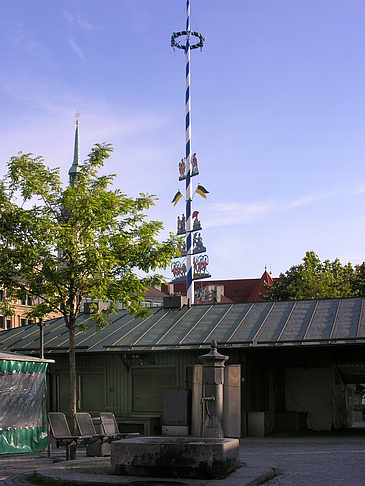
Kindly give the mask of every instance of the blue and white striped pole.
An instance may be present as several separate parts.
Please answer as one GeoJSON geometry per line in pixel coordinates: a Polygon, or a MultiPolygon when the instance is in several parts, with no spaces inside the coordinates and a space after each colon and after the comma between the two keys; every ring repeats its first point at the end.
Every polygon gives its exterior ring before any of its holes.
{"type": "Polygon", "coordinates": [[[191,111],[190,88],[190,53],[192,49],[203,48],[205,39],[201,34],[191,31],[190,22],[190,0],[187,1],[186,31],[174,32],[171,38],[171,44],[173,48],[178,48],[184,50],[186,55],[186,91],[185,95],[186,117],[186,155],[185,159],[186,165],[186,213],[185,217],[186,241],[186,273],[187,295],[189,303],[193,305],[194,301],[193,250],[192,233],[193,229],[192,210],[192,204],[193,192],[191,180],[192,175],[196,175],[198,173],[192,174],[191,125],[191,111]],[[177,40],[180,36],[186,36],[186,41],[185,45],[177,40]],[[191,44],[191,39],[195,37],[199,41],[191,44]]]}
{"type": "Polygon", "coordinates": [[[190,0],[187,0],[187,8],[186,29],[187,35],[185,48],[186,58],[186,94],[185,98],[186,118],[186,233],[187,231],[186,254],[187,296],[189,304],[194,304],[194,292],[193,267],[192,228],[193,230],[192,217],[192,201],[193,193],[191,177],[191,116],[190,79],[190,0]]]}

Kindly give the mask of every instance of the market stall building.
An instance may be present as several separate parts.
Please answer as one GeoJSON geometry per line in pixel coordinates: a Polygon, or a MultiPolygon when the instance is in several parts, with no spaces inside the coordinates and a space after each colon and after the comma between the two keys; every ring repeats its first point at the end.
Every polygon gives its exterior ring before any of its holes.
{"type": "MultiPolygon", "coordinates": [[[[364,298],[358,298],[278,302],[266,302],[183,306],[176,296],[172,300],[167,299],[164,306],[154,311],[145,319],[131,317],[125,310],[121,310],[110,318],[108,327],[98,333],[92,323],[92,314],[81,314],[78,323],[91,324],[88,330],[78,332],[76,339],[78,409],[96,415],[102,411],[112,411],[116,415],[121,431],[137,431],[151,436],[167,430],[169,425],[182,426],[185,432],[198,436],[201,419],[200,399],[202,394],[199,356],[206,353],[212,340],[217,340],[219,351],[228,356],[224,396],[225,436],[265,435],[275,430],[328,430],[350,426],[352,422],[353,394],[356,384],[365,383],[365,331],[364,298]],[[173,417],[177,412],[177,403],[181,404],[180,418],[174,421],[173,417]]],[[[46,322],[44,330],[45,355],[55,360],[55,364],[49,365],[49,410],[68,412],[68,334],[62,318],[46,322]]],[[[39,329],[27,327],[2,332],[3,350],[30,354],[39,352],[39,329]]]]}

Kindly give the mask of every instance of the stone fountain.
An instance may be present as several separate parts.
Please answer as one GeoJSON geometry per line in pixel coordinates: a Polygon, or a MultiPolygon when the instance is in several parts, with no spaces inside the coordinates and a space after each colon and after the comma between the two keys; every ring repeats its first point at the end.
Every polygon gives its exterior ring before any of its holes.
{"type": "Polygon", "coordinates": [[[140,437],[113,442],[111,446],[111,466],[114,474],[125,474],[138,476],[182,478],[216,478],[227,474],[237,467],[239,460],[239,439],[224,438],[222,425],[223,413],[223,390],[225,361],[229,358],[217,352],[217,343],[212,340],[210,353],[199,357],[203,365],[203,392],[202,405],[204,410],[201,437],[140,437]]]}

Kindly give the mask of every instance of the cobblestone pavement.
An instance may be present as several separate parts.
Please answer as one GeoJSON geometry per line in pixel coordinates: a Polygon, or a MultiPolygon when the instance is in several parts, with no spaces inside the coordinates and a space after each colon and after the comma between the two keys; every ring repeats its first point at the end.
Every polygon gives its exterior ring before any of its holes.
{"type": "MultiPolygon", "coordinates": [[[[22,454],[12,454],[0,455],[0,485],[12,486],[17,484],[22,485],[29,485],[25,478],[33,473],[36,469],[50,465],[65,460],[65,453],[60,450],[55,453],[53,452],[49,458],[46,453],[22,454]]],[[[86,456],[84,451],[78,451],[78,456],[82,457],[86,456]]]]}
{"type": "Polygon", "coordinates": [[[279,470],[279,476],[264,484],[268,486],[365,486],[365,429],[361,431],[336,432],[329,434],[308,434],[301,436],[285,436],[277,435],[264,438],[246,438],[241,440],[240,455],[241,460],[253,467],[263,465],[277,466],[279,470]]]}
{"type": "Polygon", "coordinates": [[[192,486],[256,486],[268,477],[272,477],[276,473],[270,468],[258,466],[253,468],[245,467],[236,470],[226,478],[221,480],[195,479],[177,479],[138,478],[131,476],[118,477],[110,474],[110,458],[87,458],[84,451],[78,451],[76,461],[64,462],[66,454],[54,453],[48,458],[46,453],[0,455],[0,486],[32,486],[28,479],[37,469],[38,477],[52,481],[72,481],[74,485],[87,482],[107,484],[133,484],[147,484],[150,479],[155,486],[173,485],[182,484],[192,486]]]}
{"type": "MultiPolygon", "coordinates": [[[[282,435],[276,435],[263,438],[242,438],[240,448],[240,459],[252,469],[259,471],[266,467],[278,467],[280,475],[264,484],[268,486],[365,486],[365,429],[358,431],[340,432],[328,434],[282,435]]],[[[0,456],[0,486],[30,486],[26,479],[36,468],[45,467],[66,458],[63,451],[59,451],[48,458],[46,453],[34,454],[17,454],[0,456]]],[[[78,458],[85,457],[85,451],[78,451],[78,458]]]]}

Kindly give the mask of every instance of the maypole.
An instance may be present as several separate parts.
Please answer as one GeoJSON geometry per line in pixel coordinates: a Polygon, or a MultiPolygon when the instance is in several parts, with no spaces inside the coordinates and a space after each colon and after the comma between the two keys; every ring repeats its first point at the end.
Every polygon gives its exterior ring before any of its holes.
{"type": "Polygon", "coordinates": [[[192,227],[192,192],[191,169],[191,117],[190,113],[191,109],[190,86],[190,31],[190,0],[187,0],[187,7],[186,30],[187,33],[185,50],[186,54],[186,79],[185,102],[185,110],[186,120],[185,124],[186,134],[186,166],[187,170],[186,179],[186,223],[187,237],[186,248],[187,254],[186,258],[187,274],[187,294],[188,300],[192,305],[194,302],[193,268],[192,241],[191,235],[192,227]]]}
{"type": "MultiPolygon", "coordinates": [[[[200,223],[197,218],[198,212],[192,213],[192,202],[193,196],[192,177],[199,173],[197,165],[196,153],[192,158],[191,139],[191,100],[190,77],[190,54],[192,49],[203,48],[205,39],[201,34],[191,31],[190,22],[190,0],[187,0],[186,17],[186,30],[184,31],[173,33],[171,40],[172,47],[185,50],[186,60],[185,114],[185,159],[182,159],[179,165],[179,169],[180,175],[179,180],[186,179],[186,190],[185,194],[186,204],[186,214],[182,216],[182,219],[178,218],[178,234],[186,234],[186,243],[182,249],[182,255],[186,255],[186,265],[174,264],[173,268],[174,278],[174,282],[181,281],[181,277],[186,277],[187,297],[190,304],[194,304],[194,279],[209,277],[211,275],[205,271],[209,257],[205,256],[203,268],[197,264],[197,257],[193,257],[195,253],[200,253],[206,249],[203,246],[201,237],[199,232],[199,242],[200,246],[196,246],[197,238],[192,239],[192,233],[201,229],[200,223]],[[177,39],[183,35],[186,39],[185,44],[178,42],[177,39]],[[198,38],[198,42],[192,45],[190,41],[192,37],[198,38]],[[196,215],[195,221],[193,222],[194,215],[196,215]]],[[[207,192],[203,186],[198,185],[196,191],[204,197],[207,192]]],[[[173,202],[175,205],[182,195],[179,190],[174,198],[173,202]]]]}

